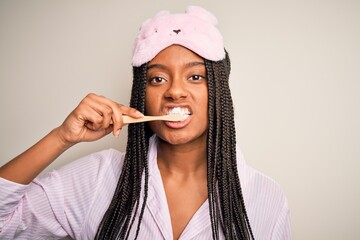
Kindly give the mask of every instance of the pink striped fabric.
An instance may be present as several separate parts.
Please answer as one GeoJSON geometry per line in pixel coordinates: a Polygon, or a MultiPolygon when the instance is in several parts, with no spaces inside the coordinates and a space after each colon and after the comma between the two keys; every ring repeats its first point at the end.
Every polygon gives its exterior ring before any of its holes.
{"type": "MultiPolygon", "coordinates": [[[[124,154],[111,149],[89,155],[59,169],[48,173],[27,185],[18,184],[0,178],[0,239],[61,239],[66,237],[76,239],[93,239],[95,235],[99,224],[111,200],[121,171],[124,154]]],[[[286,199],[281,189],[277,183],[255,170],[247,166],[239,149],[237,149],[238,157],[238,168],[247,210],[255,239],[291,239],[290,216],[286,199]]],[[[157,163],[157,139],[154,135],[150,141],[149,158],[149,168],[150,172],[148,198],[138,239],[173,239],[171,223],[164,189],[157,163]]],[[[181,235],[180,239],[212,239],[212,234],[207,200],[197,211],[181,235]]],[[[135,227],[130,235],[130,239],[134,239],[135,227]]],[[[225,238],[220,231],[221,239],[225,238]]]]}

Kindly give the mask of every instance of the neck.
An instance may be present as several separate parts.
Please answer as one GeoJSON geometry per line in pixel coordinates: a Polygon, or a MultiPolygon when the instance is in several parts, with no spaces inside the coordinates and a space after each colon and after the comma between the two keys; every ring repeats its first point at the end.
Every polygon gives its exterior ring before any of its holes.
{"type": "Polygon", "coordinates": [[[160,171],[166,171],[172,174],[191,175],[206,171],[206,141],[197,141],[185,144],[173,145],[169,143],[164,141],[159,138],[158,160],[158,164],[160,171]]]}

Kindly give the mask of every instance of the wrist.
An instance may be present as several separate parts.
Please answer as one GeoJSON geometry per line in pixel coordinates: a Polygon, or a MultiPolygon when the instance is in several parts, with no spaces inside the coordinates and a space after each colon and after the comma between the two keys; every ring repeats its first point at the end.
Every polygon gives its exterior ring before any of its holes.
{"type": "Polygon", "coordinates": [[[66,136],[63,136],[65,135],[61,133],[61,131],[60,127],[58,127],[54,129],[50,132],[50,135],[53,135],[55,139],[56,143],[60,150],[64,151],[76,144],[72,142],[67,140],[66,136]]]}

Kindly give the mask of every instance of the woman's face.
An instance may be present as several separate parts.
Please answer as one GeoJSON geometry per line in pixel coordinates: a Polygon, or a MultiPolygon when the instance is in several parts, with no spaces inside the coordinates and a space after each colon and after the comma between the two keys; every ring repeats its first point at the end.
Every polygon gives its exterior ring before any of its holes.
{"type": "Polygon", "coordinates": [[[162,115],[180,113],[185,115],[189,115],[184,121],[178,122],[155,121],[149,123],[151,129],[155,133],[163,140],[172,144],[182,144],[197,141],[206,141],[206,135],[208,124],[208,88],[204,60],[193,52],[185,48],[178,45],[173,45],[161,51],[148,65],[146,91],[146,115],[162,115]]]}

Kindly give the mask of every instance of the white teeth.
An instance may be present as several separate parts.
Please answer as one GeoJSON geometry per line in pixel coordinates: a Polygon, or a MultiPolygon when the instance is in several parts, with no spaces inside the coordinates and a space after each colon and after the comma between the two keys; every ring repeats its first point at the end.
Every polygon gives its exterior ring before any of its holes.
{"type": "Polygon", "coordinates": [[[166,113],[169,115],[179,114],[182,115],[190,115],[190,112],[188,108],[184,108],[176,107],[171,109],[166,113]]]}

